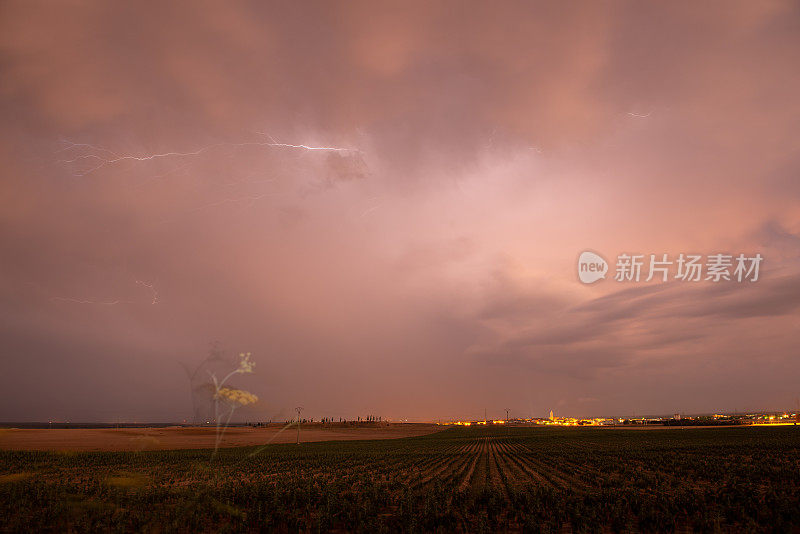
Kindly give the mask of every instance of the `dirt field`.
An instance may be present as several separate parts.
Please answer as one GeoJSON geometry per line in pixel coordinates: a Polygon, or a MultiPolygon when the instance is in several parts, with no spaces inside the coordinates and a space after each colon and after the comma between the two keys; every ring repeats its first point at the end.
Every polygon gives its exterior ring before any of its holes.
{"type": "MultiPolygon", "coordinates": [[[[195,428],[168,427],[164,428],[80,429],[28,429],[0,428],[0,449],[11,450],[75,451],[124,451],[214,448],[216,432],[213,428],[195,428]]],[[[384,426],[328,426],[310,425],[301,429],[301,442],[308,442],[336,440],[355,440],[388,439],[419,436],[439,431],[444,428],[436,425],[407,423],[384,426]]],[[[270,443],[294,443],[297,437],[296,426],[283,430],[279,427],[260,428],[232,427],[225,432],[220,447],[260,445],[270,443]]]]}
{"type": "MultiPolygon", "coordinates": [[[[95,532],[113,529],[131,532],[529,532],[800,532],[800,429],[790,426],[758,428],[747,427],[693,428],[671,432],[660,429],[543,428],[486,426],[452,427],[421,439],[350,441],[225,448],[213,457],[207,449],[113,453],[54,453],[0,450],[0,532],[95,532]]],[[[414,426],[394,428],[340,427],[334,430],[309,429],[322,439],[344,433],[348,438],[406,433],[414,426]]],[[[188,429],[183,437],[204,437],[205,429],[188,429]]],[[[274,434],[275,429],[250,432],[251,436],[274,434]]],[[[165,436],[181,433],[175,429],[164,429],[165,436]]]]}

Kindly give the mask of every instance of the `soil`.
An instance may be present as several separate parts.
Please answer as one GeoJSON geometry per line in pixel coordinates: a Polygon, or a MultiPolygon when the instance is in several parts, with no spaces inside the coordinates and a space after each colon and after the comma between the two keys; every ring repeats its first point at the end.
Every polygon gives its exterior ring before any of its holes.
{"type": "MultiPolygon", "coordinates": [[[[164,427],[160,428],[42,429],[24,429],[10,428],[0,429],[0,449],[13,450],[67,451],[125,451],[214,448],[217,431],[213,428],[199,427],[164,427]]],[[[398,423],[392,424],[361,426],[336,426],[310,425],[301,428],[300,442],[389,439],[419,436],[433,433],[446,428],[437,425],[418,423],[398,423]]],[[[231,427],[224,433],[220,446],[225,447],[262,445],[269,443],[295,443],[298,429],[294,426],[286,428],[277,425],[266,427],[231,427]]]]}

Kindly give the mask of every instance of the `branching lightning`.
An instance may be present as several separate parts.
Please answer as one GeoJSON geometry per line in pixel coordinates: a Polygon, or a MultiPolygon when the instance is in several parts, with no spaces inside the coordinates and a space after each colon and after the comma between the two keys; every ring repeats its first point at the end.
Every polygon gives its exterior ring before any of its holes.
{"type": "Polygon", "coordinates": [[[352,152],[355,150],[346,148],[328,147],[314,147],[306,145],[297,145],[282,143],[270,143],[266,146],[280,147],[293,148],[303,149],[311,151],[325,151],[348,152],[352,152]]]}
{"type": "Polygon", "coordinates": [[[364,218],[371,213],[378,209],[382,206],[382,204],[378,204],[376,205],[371,207],[366,210],[361,214],[359,218],[364,218]]]}
{"type": "Polygon", "coordinates": [[[126,161],[143,162],[168,158],[184,158],[198,156],[217,148],[228,147],[238,148],[245,147],[266,147],[299,149],[309,151],[322,151],[350,153],[361,152],[357,149],[323,146],[314,146],[303,144],[294,144],[277,142],[274,138],[262,132],[255,133],[269,137],[270,141],[260,142],[256,141],[236,143],[225,142],[212,144],[190,151],[172,151],[141,155],[125,154],[121,155],[111,150],[86,143],[75,143],[68,140],[62,141],[68,145],[56,153],[77,149],[91,149],[92,153],[77,155],[71,158],[58,160],[59,163],[73,164],[83,161],[90,161],[97,162],[87,169],[73,174],[77,176],[86,176],[106,166],[126,161]]]}
{"type": "Polygon", "coordinates": [[[57,151],[57,153],[63,152],[71,149],[80,148],[87,148],[98,151],[105,152],[109,154],[113,157],[118,157],[118,154],[108,149],[90,144],[86,143],[74,143],[68,140],[63,139],[62,142],[68,145],[67,146],[57,151]]]}
{"type": "Polygon", "coordinates": [[[157,291],[152,283],[148,283],[141,280],[136,280],[135,283],[144,287],[150,290],[152,295],[152,300],[151,304],[158,304],[159,300],[159,295],[157,291]]]}
{"type": "Polygon", "coordinates": [[[109,306],[124,303],[132,304],[134,302],[130,301],[117,300],[111,301],[88,300],[86,299],[78,299],[66,297],[60,297],[56,296],[49,299],[55,301],[61,301],[80,304],[95,305],[109,306]]]}
{"type": "MultiPolygon", "coordinates": [[[[120,304],[137,304],[137,302],[132,300],[125,300],[121,299],[107,300],[88,298],[79,298],[59,296],[51,296],[48,297],[50,301],[63,302],[85,305],[110,306],[114,306],[120,304]]],[[[151,304],[158,304],[159,300],[159,295],[157,290],[153,284],[140,280],[135,280],[135,284],[147,288],[151,293],[151,304]]],[[[37,284],[29,282],[27,283],[42,292],[49,293],[49,292],[37,284]]]]}

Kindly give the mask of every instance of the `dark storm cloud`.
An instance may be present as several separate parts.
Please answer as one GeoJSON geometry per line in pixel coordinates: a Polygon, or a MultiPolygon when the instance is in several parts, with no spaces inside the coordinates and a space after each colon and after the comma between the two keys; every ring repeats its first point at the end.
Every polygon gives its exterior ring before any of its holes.
{"type": "MultiPolygon", "coordinates": [[[[575,377],[593,376],[607,368],[648,365],[642,355],[654,352],[698,352],[708,359],[720,352],[720,343],[732,350],[729,338],[732,329],[748,330],[758,318],[771,318],[788,325],[794,321],[800,306],[800,265],[795,261],[782,267],[793,269],[789,274],[770,271],[757,282],[691,283],[674,281],[655,285],[644,285],[617,290],[597,298],[577,304],[566,302],[562,295],[538,294],[533,298],[523,290],[506,285],[494,287],[487,307],[476,314],[474,320],[495,333],[494,337],[470,347],[468,354],[485,360],[504,361],[533,368],[549,374],[562,374],[575,377]],[[512,306],[497,307],[497,301],[516,304],[512,306]]],[[[772,228],[774,232],[790,242],[797,237],[779,228],[772,228]]],[[[754,344],[753,350],[760,351],[764,349],[754,344]]],[[[794,339],[791,334],[782,341],[794,339]]]]}

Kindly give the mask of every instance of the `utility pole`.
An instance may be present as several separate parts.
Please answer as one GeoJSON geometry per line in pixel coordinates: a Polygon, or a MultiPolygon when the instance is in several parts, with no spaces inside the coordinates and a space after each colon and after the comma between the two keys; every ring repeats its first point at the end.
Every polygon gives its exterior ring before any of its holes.
{"type": "Polygon", "coordinates": [[[296,407],[295,409],[297,413],[297,419],[298,417],[297,426],[297,443],[299,446],[300,442],[300,435],[301,415],[301,411],[304,409],[301,407],[296,407]]]}
{"type": "Polygon", "coordinates": [[[510,433],[509,424],[509,409],[507,408],[505,409],[506,413],[506,424],[505,424],[507,432],[507,437],[510,433]]]}

